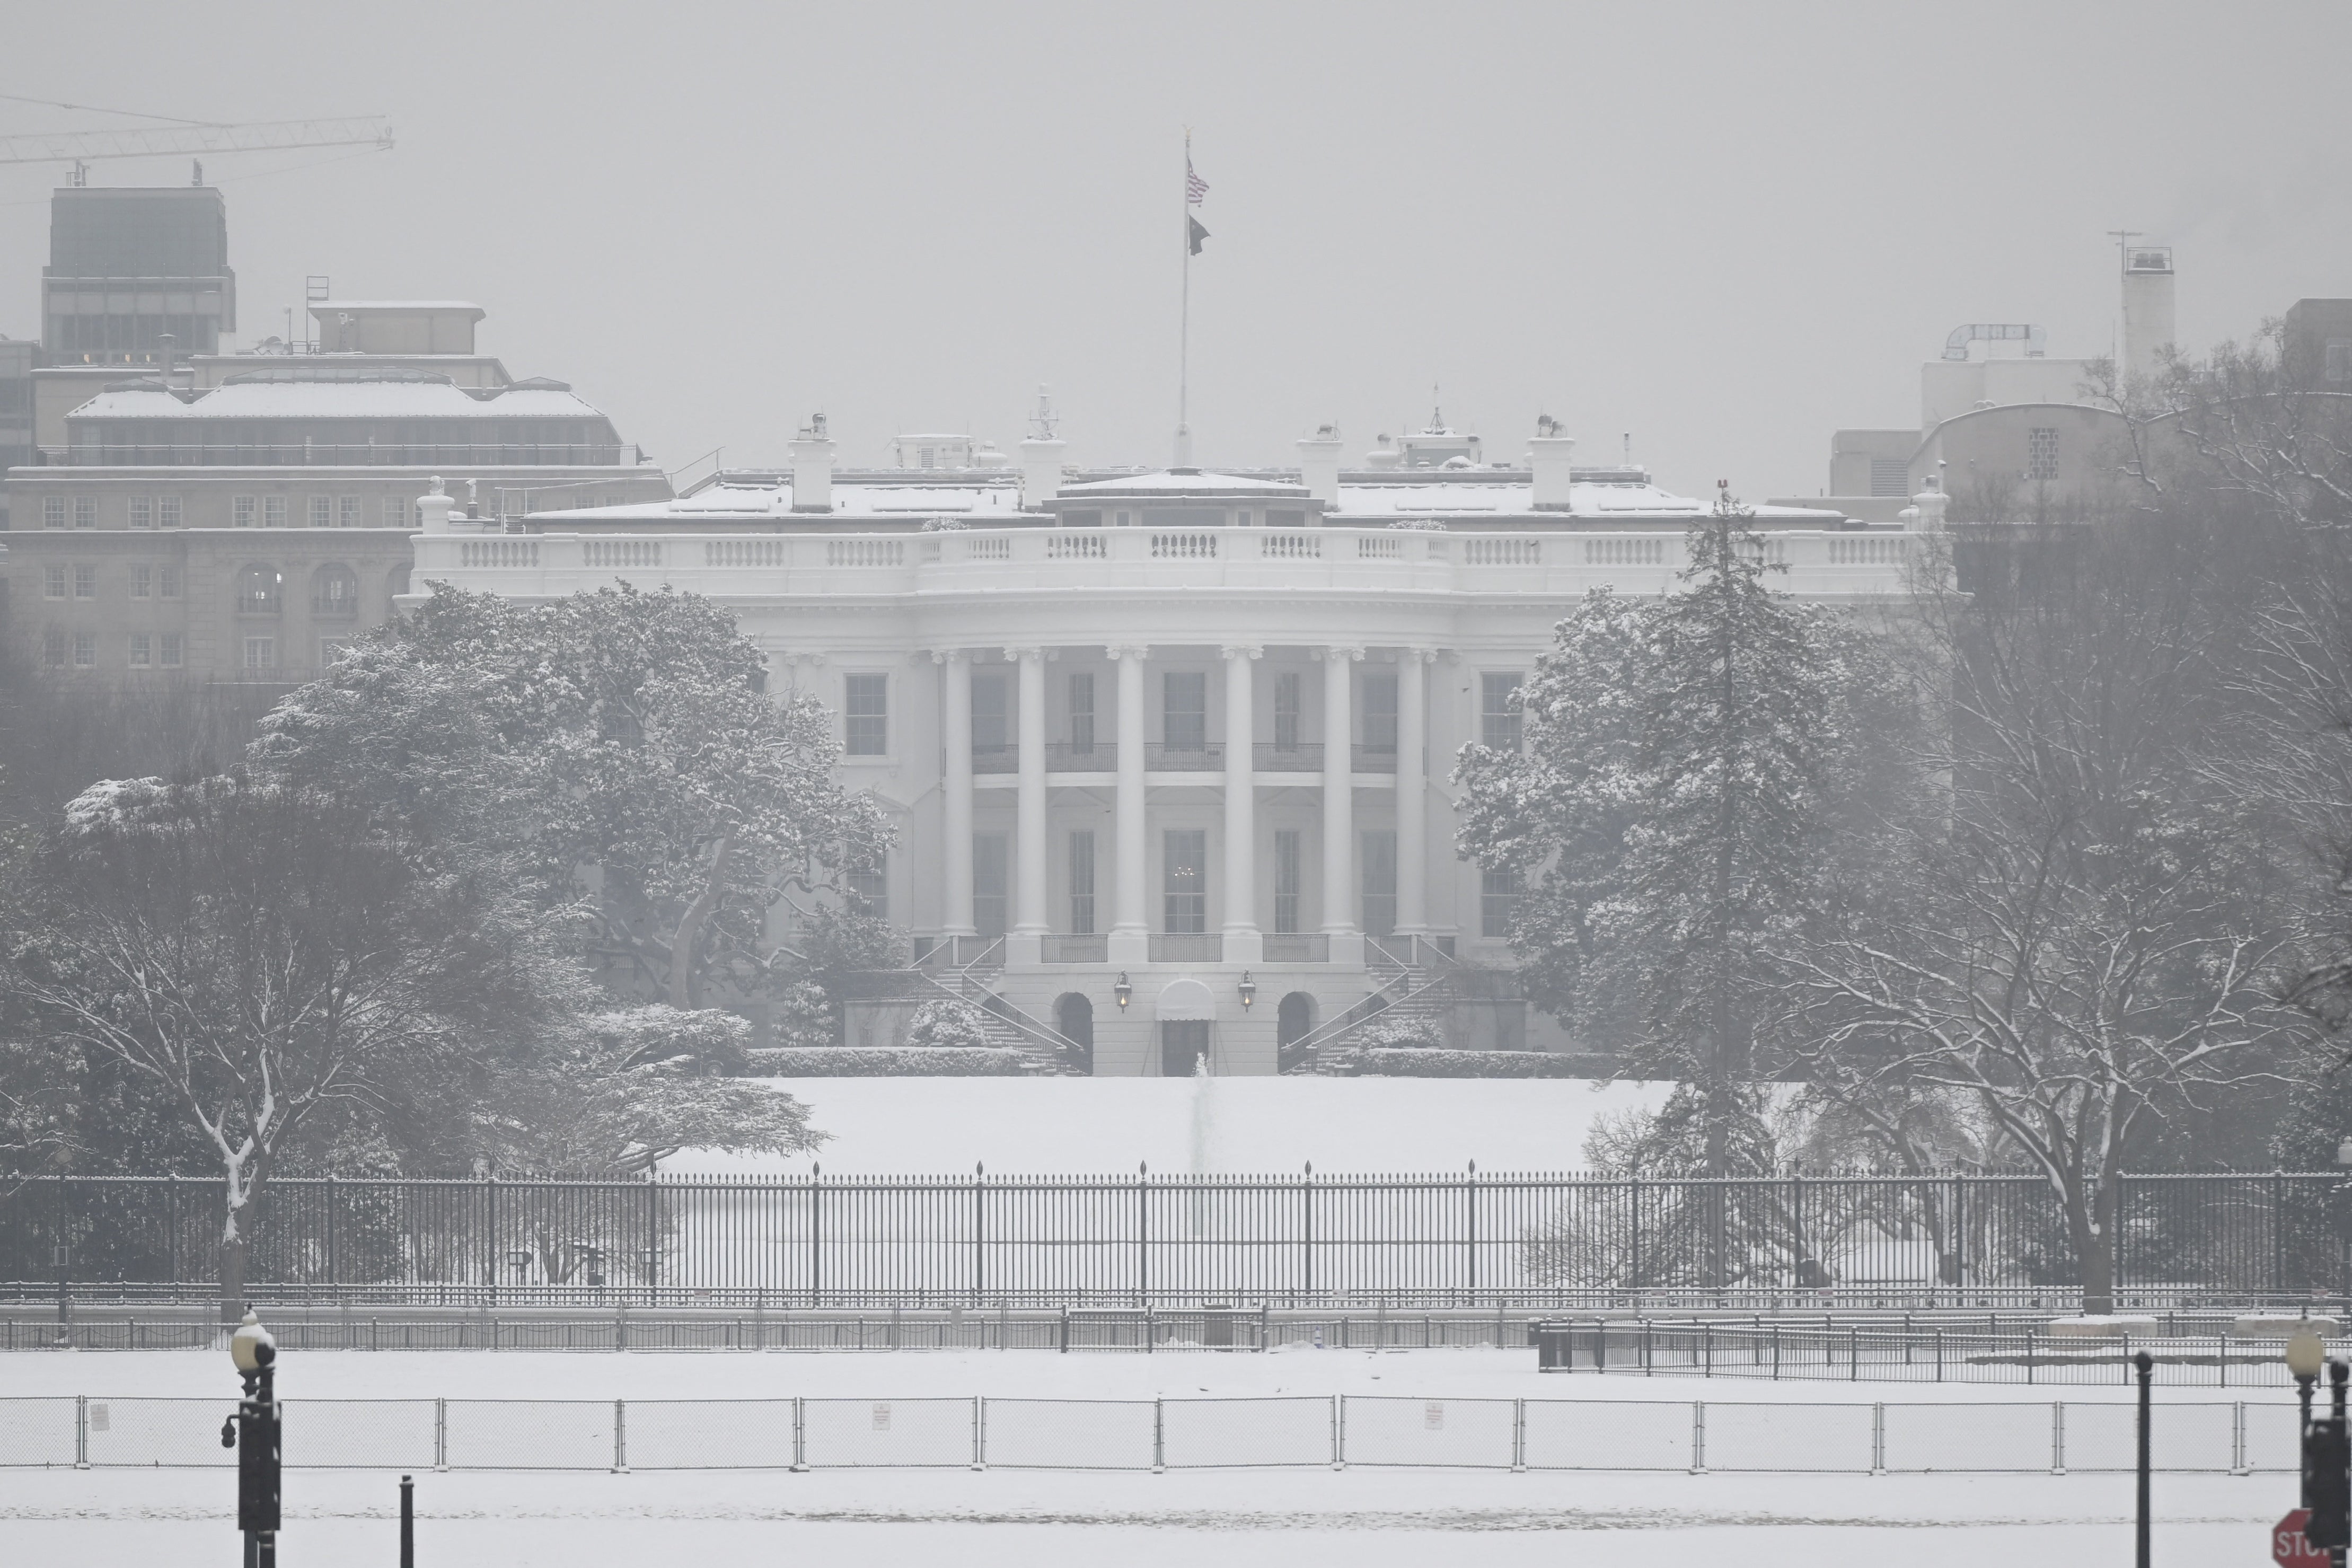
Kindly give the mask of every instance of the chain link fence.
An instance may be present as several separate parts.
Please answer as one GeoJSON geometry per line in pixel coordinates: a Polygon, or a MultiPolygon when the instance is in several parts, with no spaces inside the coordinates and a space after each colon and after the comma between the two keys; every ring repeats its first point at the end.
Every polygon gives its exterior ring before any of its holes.
{"type": "MultiPolygon", "coordinates": [[[[2125,1472],[2136,1465],[2136,1412],[2129,1403],[1772,1404],[1332,1395],[1118,1401],[1013,1398],[634,1400],[287,1400],[285,1461],[290,1468],[576,1471],[960,1468],[1149,1471],[1214,1468],[1368,1466],[1495,1469],[1799,1473],[2125,1472]]],[[[205,1399],[0,1398],[0,1467],[97,1468],[234,1467],[218,1432],[234,1402],[205,1399]]],[[[2165,1402],[2155,1408],[2154,1468],[2170,1473],[2290,1473],[2296,1468],[2296,1409],[2291,1402],[2165,1402]]]]}

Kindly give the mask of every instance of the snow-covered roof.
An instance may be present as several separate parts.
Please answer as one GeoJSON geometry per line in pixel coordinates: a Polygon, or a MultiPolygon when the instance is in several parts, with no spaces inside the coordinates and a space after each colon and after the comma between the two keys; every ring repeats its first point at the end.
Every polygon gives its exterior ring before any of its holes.
{"type": "Polygon", "coordinates": [[[1145,497],[1242,496],[1304,499],[1307,493],[1304,486],[1256,478],[1187,468],[1173,468],[1064,486],[1059,493],[1062,498],[1083,498],[1097,495],[1124,499],[1145,497]]]}
{"type": "Polygon", "coordinates": [[[312,302],[308,309],[314,314],[335,311],[446,311],[468,310],[476,312],[478,317],[488,314],[483,308],[472,302],[458,300],[329,300],[312,302]]]}
{"type": "MultiPolygon", "coordinates": [[[[910,485],[902,477],[835,473],[830,486],[830,512],[794,515],[791,480],[782,475],[720,480],[678,499],[550,513],[540,521],[556,529],[576,522],[682,526],[731,521],[790,519],[814,527],[953,516],[974,526],[1037,524],[1047,521],[1036,512],[1023,513],[1016,479],[1008,474],[910,485]]],[[[1339,505],[1324,517],[1332,526],[1382,526],[1405,519],[1434,519],[1465,528],[1584,522],[1680,526],[1708,510],[1706,503],[1645,484],[1578,483],[1572,489],[1570,511],[1534,509],[1531,483],[1343,485],[1339,505]]],[[[1164,473],[1126,479],[1065,486],[1055,499],[1065,501],[1094,496],[1177,500],[1203,497],[1203,490],[1170,488],[1164,473]]],[[[1836,527],[1841,512],[1804,508],[1760,506],[1753,509],[1757,521],[1790,526],[1836,527]]],[[[1253,479],[1221,487],[1214,493],[1222,497],[1304,498],[1304,488],[1253,479]]],[[[1196,476],[1233,481],[1234,476],[1196,476]]]]}
{"type": "Polygon", "coordinates": [[[603,418],[602,412],[570,392],[541,387],[515,387],[481,399],[454,385],[436,382],[239,382],[209,389],[189,403],[158,388],[106,392],[76,408],[68,418],[74,421],[96,419],[363,418],[509,419],[522,417],[585,419],[603,418]]]}

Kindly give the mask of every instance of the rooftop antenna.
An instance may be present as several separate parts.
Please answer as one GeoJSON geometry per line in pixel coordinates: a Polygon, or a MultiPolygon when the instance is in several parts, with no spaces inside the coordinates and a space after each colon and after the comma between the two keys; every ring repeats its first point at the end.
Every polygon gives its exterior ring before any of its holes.
{"type": "Polygon", "coordinates": [[[201,160],[192,160],[192,174],[191,186],[199,187],[204,186],[204,168],[201,160]]]}
{"type": "Polygon", "coordinates": [[[1049,387],[1044,384],[1039,384],[1035,408],[1031,416],[1030,421],[1032,437],[1040,440],[1052,440],[1055,438],[1058,423],[1058,416],[1051,399],[1049,387]]]}
{"type": "Polygon", "coordinates": [[[1630,467],[1633,464],[1631,454],[1631,432],[1624,432],[1622,438],[1623,459],[1625,466],[1630,467]]]}

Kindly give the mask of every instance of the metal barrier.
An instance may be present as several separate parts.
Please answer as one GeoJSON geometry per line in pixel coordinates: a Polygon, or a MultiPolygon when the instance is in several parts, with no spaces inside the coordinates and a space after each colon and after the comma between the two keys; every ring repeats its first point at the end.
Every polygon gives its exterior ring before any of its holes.
{"type": "MultiPolygon", "coordinates": [[[[272,1178],[258,1202],[249,1278],[259,1299],[496,1306],[525,1302],[677,1306],[707,1299],[751,1305],[1194,1305],[1223,1300],[1436,1306],[1501,1302],[1555,1311],[1627,1306],[1654,1312],[1773,1306],[2061,1307],[2079,1299],[2062,1215],[2047,1183],[2030,1176],[1811,1177],[1657,1180],[1467,1171],[1423,1174],[685,1177],[629,1181],[272,1178]]],[[[2352,1289],[2352,1187],[2330,1173],[2123,1176],[2114,1264],[2125,1308],[2340,1296],[2352,1289]]],[[[0,1179],[0,1296],[55,1294],[61,1247],[69,1289],[200,1298],[214,1275],[223,1197],[218,1179],[44,1174],[0,1179]]],[[[1152,942],[1215,945],[1218,937],[1161,935],[1152,942]]]]}
{"type": "MultiPolygon", "coordinates": [[[[2135,1468],[2135,1408],[2128,1403],[1768,1404],[1335,1395],[1121,1401],[972,1397],[601,1401],[597,1400],[287,1400],[285,1463],[297,1468],[613,1471],[948,1468],[1154,1471],[1181,1468],[1356,1466],[1497,1469],[1797,1473],[2119,1473],[2135,1468]]],[[[0,1398],[0,1467],[65,1468],[229,1468],[236,1459],[217,1442],[228,1399],[0,1398]]],[[[2170,1473],[2289,1473],[2296,1468],[2294,1404],[2280,1402],[2169,1402],[2156,1406],[2154,1468],[2170,1473]]]]}

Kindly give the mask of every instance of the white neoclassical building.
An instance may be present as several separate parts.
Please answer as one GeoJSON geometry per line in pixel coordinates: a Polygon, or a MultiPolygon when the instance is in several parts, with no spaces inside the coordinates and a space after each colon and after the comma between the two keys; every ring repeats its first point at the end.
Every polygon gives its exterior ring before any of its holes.
{"type": "MultiPolygon", "coordinates": [[[[1521,464],[1485,466],[1439,426],[1345,471],[1331,431],[1303,440],[1296,471],[1069,473],[1049,432],[1022,444],[1017,465],[989,450],[956,455],[966,466],[836,473],[821,419],[794,440],[791,472],[725,475],[678,500],[531,518],[526,533],[425,508],[415,580],[538,599],[624,580],[701,593],[731,606],[782,683],[814,693],[839,716],[846,782],[873,789],[897,819],[898,847],[862,884],[862,896],[914,935],[919,983],[852,1009],[851,1043],[888,1043],[913,997],[942,984],[991,1004],[1007,1037],[1066,1037],[1096,1074],[1267,1073],[1343,1034],[1370,996],[1433,1016],[1463,1047],[1569,1048],[1557,1026],[1520,1003],[1504,936],[1516,889],[1455,856],[1451,769],[1462,745],[1519,743],[1512,695],[1567,608],[1595,585],[1654,594],[1672,586],[1698,502],[1660,491],[1641,470],[1570,468],[1571,441],[1545,426],[1521,464]]],[[[1841,601],[1897,595],[1916,521],[1864,529],[1834,513],[1782,508],[1757,519],[1794,592],[1841,601]]]]}

